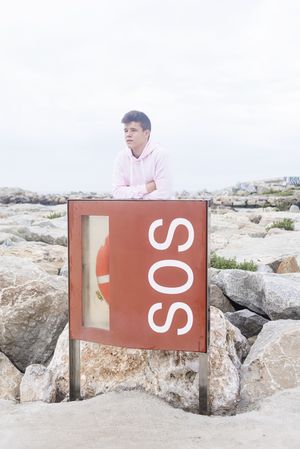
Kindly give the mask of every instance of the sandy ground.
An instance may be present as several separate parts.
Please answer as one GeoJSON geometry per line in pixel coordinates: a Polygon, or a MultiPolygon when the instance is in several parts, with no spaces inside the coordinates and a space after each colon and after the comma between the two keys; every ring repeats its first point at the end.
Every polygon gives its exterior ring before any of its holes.
{"type": "Polygon", "coordinates": [[[89,400],[73,403],[48,404],[40,403],[17,404],[7,401],[0,401],[0,449],[67,449],[71,448],[90,449],[102,448],[109,449],[153,449],[191,449],[195,448],[202,449],[258,449],[262,448],[279,449],[300,449],[300,388],[284,391],[264,401],[259,410],[231,417],[208,417],[190,414],[178,409],[175,409],[158,399],[137,391],[105,394],[89,400]]]}

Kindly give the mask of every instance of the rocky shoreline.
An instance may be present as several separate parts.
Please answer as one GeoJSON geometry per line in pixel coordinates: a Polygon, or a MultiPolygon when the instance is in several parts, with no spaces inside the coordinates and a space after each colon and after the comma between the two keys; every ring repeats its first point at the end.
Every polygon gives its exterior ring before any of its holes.
{"type": "MultiPolygon", "coordinates": [[[[206,199],[210,201],[211,206],[216,208],[221,207],[246,208],[274,207],[283,210],[288,210],[292,204],[300,207],[300,184],[290,184],[287,178],[277,178],[268,180],[240,183],[235,186],[212,192],[205,190],[192,192],[184,191],[178,191],[175,196],[179,199],[206,199]]],[[[112,199],[111,193],[105,192],[84,192],[80,191],[57,194],[49,194],[33,192],[19,188],[9,188],[5,187],[0,189],[0,204],[39,204],[52,206],[64,204],[70,199],[112,199]]]]}
{"type": "MultiPolygon", "coordinates": [[[[233,258],[238,262],[252,261],[257,271],[235,269],[211,268],[211,343],[209,356],[210,376],[209,402],[213,414],[232,414],[254,408],[261,399],[283,389],[300,386],[300,215],[298,206],[300,199],[298,186],[290,187],[283,178],[252,184],[244,184],[214,194],[202,193],[197,196],[211,200],[211,250],[221,261],[233,258]],[[249,198],[268,198],[268,206],[249,206],[249,198]],[[275,224],[286,220],[293,225],[293,230],[278,228],[275,224]],[[285,206],[277,206],[276,199],[285,201],[285,206]]],[[[67,234],[66,202],[68,198],[111,198],[107,195],[73,193],[66,195],[39,195],[19,189],[1,188],[0,196],[0,399],[27,402],[35,401],[56,402],[68,399],[68,363],[67,234]]],[[[81,342],[82,369],[81,374],[82,396],[87,399],[104,392],[138,389],[159,397],[184,410],[196,411],[198,406],[198,354],[182,352],[133,350],[81,342]]],[[[178,198],[188,196],[183,192],[178,198]]]]}

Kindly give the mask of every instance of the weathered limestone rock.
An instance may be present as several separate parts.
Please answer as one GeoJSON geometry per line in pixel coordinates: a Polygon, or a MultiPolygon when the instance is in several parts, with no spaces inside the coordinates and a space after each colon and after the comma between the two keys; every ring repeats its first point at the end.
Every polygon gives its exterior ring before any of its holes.
{"type": "Polygon", "coordinates": [[[293,275],[266,274],[264,278],[264,295],[263,307],[266,313],[272,320],[283,319],[294,319],[296,320],[300,319],[300,277],[297,272],[293,275]]]}
{"type": "Polygon", "coordinates": [[[20,383],[22,379],[22,375],[20,371],[16,368],[4,354],[0,352],[0,399],[11,400],[18,400],[20,395],[20,383]]]}
{"type": "Polygon", "coordinates": [[[247,338],[257,335],[261,330],[265,323],[267,323],[269,320],[247,309],[243,309],[232,313],[229,312],[224,315],[233,325],[239,329],[243,335],[247,338]]]}
{"type": "Polygon", "coordinates": [[[81,354],[82,366],[84,366],[82,376],[82,393],[83,397],[91,397],[103,392],[110,391],[126,390],[131,389],[138,388],[143,385],[145,376],[144,371],[146,368],[146,351],[137,349],[131,349],[114,347],[84,342],[82,346],[81,354]]]}
{"type": "MultiPolygon", "coordinates": [[[[287,231],[275,228],[269,230],[265,238],[256,238],[246,235],[233,236],[228,240],[228,244],[223,243],[223,246],[219,245],[216,249],[218,255],[227,258],[236,258],[237,262],[242,262],[245,260],[252,260],[256,263],[268,264],[278,259],[293,256],[298,257],[300,252],[299,250],[300,232],[298,231],[287,231]]],[[[222,236],[219,237],[215,236],[215,240],[219,239],[222,240],[222,236]]]]}
{"type": "Polygon", "coordinates": [[[20,402],[26,402],[41,401],[50,403],[55,401],[56,397],[56,389],[54,377],[52,371],[47,369],[44,365],[34,364],[27,367],[24,375],[21,382],[20,389],[20,402]]]}
{"type": "MultiPolygon", "coordinates": [[[[198,404],[198,381],[199,355],[195,353],[176,351],[150,351],[112,347],[93,343],[81,342],[81,392],[83,397],[87,398],[103,392],[139,388],[156,395],[166,400],[175,406],[190,410],[197,410],[198,404]]],[[[210,401],[212,409],[215,414],[232,413],[239,398],[239,372],[242,359],[246,357],[249,347],[247,340],[241,335],[240,331],[228,322],[221,311],[211,306],[211,341],[209,362],[211,371],[211,384],[210,401]]],[[[52,360],[48,368],[53,372],[56,385],[56,396],[60,401],[68,395],[68,331],[67,326],[60,337],[52,360]]]]}
{"type": "Polygon", "coordinates": [[[242,367],[241,374],[241,401],[239,408],[243,409],[265,397],[269,396],[280,390],[295,387],[300,385],[300,321],[288,320],[281,320],[266,323],[252,347],[242,367]]]}
{"type": "Polygon", "coordinates": [[[215,307],[219,309],[224,313],[229,312],[234,312],[235,310],[233,306],[228,299],[223,293],[222,291],[217,285],[211,284],[210,289],[210,305],[215,307]]]}
{"type": "MultiPolygon", "coordinates": [[[[114,391],[137,388],[140,388],[144,381],[145,374],[147,353],[143,350],[121,348],[87,342],[81,342],[81,393],[83,398],[89,398],[101,393],[109,391],[114,391]]],[[[59,401],[68,396],[69,366],[68,326],[67,325],[58,340],[54,355],[49,365],[48,369],[53,372],[56,385],[56,396],[59,401]]]]}
{"type": "Polygon", "coordinates": [[[266,273],[249,272],[241,270],[220,270],[218,274],[214,274],[213,282],[217,284],[231,300],[261,315],[266,315],[273,320],[278,319],[300,319],[300,276],[296,273],[292,275],[282,275],[266,273]]]}
{"type": "Polygon", "coordinates": [[[58,338],[67,321],[67,280],[61,276],[51,276],[47,274],[30,261],[18,257],[6,256],[0,258],[0,348],[22,372],[29,364],[46,362],[53,352],[58,338]]]}
{"type": "MultiPolygon", "coordinates": [[[[0,256],[15,256],[28,259],[38,265],[41,269],[45,271],[49,274],[55,275],[60,274],[61,269],[65,263],[67,256],[67,251],[65,247],[57,245],[49,245],[45,243],[39,242],[29,242],[23,241],[21,242],[12,244],[9,246],[0,246],[0,256]]],[[[26,264],[26,261],[23,262],[26,264]]]]}
{"type": "Polygon", "coordinates": [[[240,332],[240,331],[231,324],[218,309],[211,307],[211,340],[209,356],[210,378],[210,384],[209,399],[211,410],[213,414],[228,414],[233,413],[239,398],[240,371],[241,363],[246,356],[249,350],[249,344],[245,337],[240,332]]]}
{"type": "Polygon", "coordinates": [[[0,230],[3,232],[7,232],[15,235],[27,241],[31,241],[42,242],[47,243],[53,245],[58,245],[67,246],[67,229],[58,228],[50,225],[50,219],[49,222],[48,226],[1,226],[0,230]]]}

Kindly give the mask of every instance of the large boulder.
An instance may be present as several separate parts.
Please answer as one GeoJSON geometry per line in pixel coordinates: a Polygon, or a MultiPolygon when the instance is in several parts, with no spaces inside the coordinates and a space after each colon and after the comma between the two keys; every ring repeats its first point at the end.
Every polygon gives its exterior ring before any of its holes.
{"type": "MultiPolygon", "coordinates": [[[[199,367],[199,354],[190,352],[174,351],[150,351],[135,349],[120,348],[85,342],[81,342],[81,394],[85,399],[107,391],[116,391],[132,389],[142,389],[166,400],[175,406],[188,410],[197,411],[198,407],[199,381],[198,371],[199,367]]],[[[247,340],[241,335],[240,331],[228,322],[221,311],[211,306],[211,340],[209,360],[210,372],[210,381],[209,402],[214,414],[233,413],[239,398],[239,374],[242,360],[246,357],[249,347],[247,340]]],[[[61,400],[68,396],[68,331],[66,327],[59,339],[53,358],[47,369],[53,372],[56,385],[56,400],[61,400]]]]}
{"type": "Polygon", "coordinates": [[[211,307],[211,330],[209,356],[209,370],[210,374],[209,385],[209,399],[211,412],[214,414],[230,414],[234,412],[239,399],[240,375],[241,362],[244,360],[250,348],[248,342],[241,332],[228,321],[220,310],[211,307]]]}
{"type": "Polygon", "coordinates": [[[241,374],[241,396],[240,409],[244,409],[264,398],[273,394],[279,390],[295,387],[300,385],[300,320],[279,320],[265,324],[252,347],[242,367],[241,374]]]}
{"type": "Polygon", "coordinates": [[[67,281],[63,276],[56,276],[48,275],[29,260],[11,256],[0,257],[0,313],[1,317],[0,326],[0,350],[5,353],[20,370],[24,371],[29,364],[36,363],[45,363],[53,353],[57,340],[67,321],[68,316],[67,281]]]}
{"type": "Polygon", "coordinates": [[[20,395],[20,385],[22,378],[22,374],[11,362],[4,354],[0,352],[0,399],[11,400],[18,400],[20,395]]]}
{"type": "Polygon", "coordinates": [[[264,291],[263,275],[260,273],[249,272],[244,270],[235,270],[227,269],[225,270],[221,270],[212,277],[212,282],[219,286],[226,296],[236,303],[260,314],[265,314],[263,307],[264,291]]]}
{"type": "Polygon", "coordinates": [[[286,275],[281,275],[277,274],[250,272],[242,270],[221,270],[214,274],[212,279],[215,284],[219,286],[226,295],[233,301],[261,315],[266,315],[273,320],[278,319],[300,319],[300,277],[298,273],[286,275]]]}

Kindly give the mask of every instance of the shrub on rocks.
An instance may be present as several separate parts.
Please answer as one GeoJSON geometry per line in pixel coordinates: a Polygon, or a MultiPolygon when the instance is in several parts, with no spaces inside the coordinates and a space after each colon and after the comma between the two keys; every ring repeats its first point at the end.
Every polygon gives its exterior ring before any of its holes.
{"type": "Polygon", "coordinates": [[[294,230],[294,222],[292,219],[288,218],[284,218],[283,220],[277,221],[276,221],[267,227],[267,230],[274,228],[284,229],[290,231],[294,230]]]}

